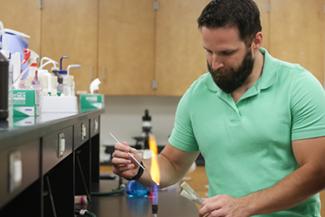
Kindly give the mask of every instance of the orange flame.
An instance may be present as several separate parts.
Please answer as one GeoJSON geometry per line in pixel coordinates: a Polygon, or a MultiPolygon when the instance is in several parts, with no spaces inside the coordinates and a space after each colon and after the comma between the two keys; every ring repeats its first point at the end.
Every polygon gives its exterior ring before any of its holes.
{"type": "Polygon", "coordinates": [[[157,143],[154,136],[150,135],[149,138],[149,147],[151,151],[151,163],[150,174],[153,181],[158,185],[160,184],[160,174],[158,162],[158,150],[157,143]]]}

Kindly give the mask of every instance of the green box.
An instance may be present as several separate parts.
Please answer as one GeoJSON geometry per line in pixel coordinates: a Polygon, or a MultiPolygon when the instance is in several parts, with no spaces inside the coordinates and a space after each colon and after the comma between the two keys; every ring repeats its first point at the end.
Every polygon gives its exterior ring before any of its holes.
{"type": "Polygon", "coordinates": [[[38,114],[38,108],[37,110],[38,101],[35,90],[25,90],[16,89],[12,90],[12,98],[13,112],[13,116],[16,117],[20,117],[37,116],[38,114]]]}
{"type": "Polygon", "coordinates": [[[79,99],[80,110],[81,112],[85,112],[94,110],[103,109],[105,105],[104,102],[104,95],[100,94],[80,94],[79,99]]]}
{"type": "Polygon", "coordinates": [[[37,117],[35,116],[31,116],[29,117],[14,117],[13,120],[13,127],[16,128],[22,127],[35,125],[37,117]]]}

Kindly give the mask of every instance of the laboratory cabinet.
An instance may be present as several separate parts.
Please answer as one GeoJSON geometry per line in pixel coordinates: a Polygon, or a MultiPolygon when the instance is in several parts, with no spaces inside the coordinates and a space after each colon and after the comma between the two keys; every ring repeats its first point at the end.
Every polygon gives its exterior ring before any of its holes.
{"type": "Polygon", "coordinates": [[[25,190],[29,186],[38,180],[40,176],[40,142],[38,138],[25,138],[28,136],[25,135],[15,141],[10,140],[2,141],[1,140],[0,151],[0,205],[6,203],[25,190]],[[24,144],[23,146],[18,145],[16,142],[24,144]]]}
{"type": "Polygon", "coordinates": [[[99,1],[98,48],[98,74],[103,83],[101,86],[101,91],[106,94],[113,95],[153,95],[152,83],[154,80],[155,38],[155,11],[153,8],[153,1],[143,0],[131,1],[133,0],[106,0],[99,1]]]}
{"type": "MultiPolygon", "coordinates": [[[[129,198],[126,193],[112,195],[111,191],[116,189],[120,183],[120,179],[110,180],[100,180],[99,171],[99,147],[101,130],[100,125],[102,111],[91,111],[93,112],[71,114],[43,115],[34,119],[30,118],[28,123],[34,123],[29,126],[18,125],[13,119],[8,122],[0,122],[0,217],[24,216],[43,217],[56,217],[60,216],[69,217],[75,216],[74,211],[79,206],[74,204],[75,195],[86,195],[89,202],[87,208],[98,216],[103,217],[118,217],[151,216],[151,203],[149,198],[129,198]]],[[[159,216],[197,216],[198,212],[194,204],[188,200],[178,195],[176,190],[170,191],[160,191],[159,196],[159,216]]],[[[124,184],[126,180],[121,180],[124,184]]]]}
{"type": "MultiPolygon", "coordinates": [[[[103,93],[113,95],[146,95],[169,96],[181,96],[193,81],[206,71],[206,59],[196,21],[201,11],[209,0],[191,0],[187,1],[173,0],[137,2],[135,7],[133,2],[109,0],[110,1],[100,1],[99,20],[99,60],[98,64],[99,76],[103,81],[103,93]],[[130,13],[130,4],[133,11],[130,13]],[[152,54],[154,58],[148,56],[152,54]]],[[[301,64],[315,75],[320,82],[324,82],[325,34],[323,30],[325,26],[325,0],[302,1],[290,0],[279,1],[255,0],[261,12],[261,19],[264,36],[262,46],[268,49],[273,56],[288,61],[301,64]]]]}
{"type": "Polygon", "coordinates": [[[98,44],[98,8],[99,0],[42,0],[42,16],[40,28],[41,28],[41,55],[51,57],[58,61],[60,57],[64,55],[69,57],[63,62],[63,67],[65,68],[70,64],[80,64],[81,68],[71,69],[70,73],[74,76],[76,83],[76,90],[81,91],[89,91],[89,85],[92,80],[96,78],[97,74],[98,44]]]}
{"type": "Polygon", "coordinates": [[[30,48],[39,53],[41,52],[41,9],[42,3],[41,5],[42,0],[39,1],[33,0],[0,0],[1,7],[0,8],[0,19],[3,23],[5,28],[13,29],[17,31],[22,32],[30,36],[29,42],[30,48]]]}
{"type": "MultiPolygon", "coordinates": [[[[197,26],[197,19],[205,6],[210,0],[190,0],[186,1],[178,0],[165,0],[163,1],[159,1],[159,7],[156,12],[155,21],[156,34],[155,39],[155,75],[156,87],[153,91],[155,95],[176,96],[181,96],[190,85],[196,79],[207,70],[207,66],[205,52],[202,43],[201,35],[197,26]]],[[[266,0],[259,0],[255,2],[260,6],[262,22],[263,26],[267,27],[263,30],[267,30],[268,20],[268,16],[269,14],[267,9],[268,1],[266,0]]],[[[266,39],[264,46],[268,47],[266,39]]]]}
{"type": "Polygon", "coordinates": [[[323,85],[324,80],[325,66],[324,62],[325,54],[325,4],[325,0],[314,0],[310,1],[298,0],[270,0],[269,35],[269,50],[274,56],[284,60],[302,65],[313,73],[323,85]]]}
{"type": "Polygon", "coordinates": [[[99,154],[100,126],[100,117],[102,110],[84,113],[48,115],[42,115],[34,119],[33,124],[29,126],[20,126],[15,124],[15,120],[10,120],[7,122],[1,122],[0,127],[0,217],[19,216],[51,217],[62,216],[74,216],[74,196],[80,194],[86,195],[90,196],[93,186],[98,185],[99,179],[99,156],[91,156],[99,154]]]}
{"type": "Polygon", "coordinates": [[[73,128],[74,127],[71,126],[55,131],[44,136],[42,140],[42,172],[45,173],[47,172],[57,164],[64,158],[71,154],[72,153],[73,143],[73,128]]]}
{"type": "MultiPolygon", "coordinates": [[[[31,35],[30,48],[39,52],[43,56],[48,56],[58,60],[60,56],[66,55],[70,58],[64,61],[64,68],[69,64],[82,63],[81,69],[72,69],[71,74],[75,76],[77,91],[87,91],[90,81],[98,76],[102,82],[100,89],[102,93],[110,95],[136,95],[181,96],[193,81],[206,71],[206,59],[196,21],[201,11],[209,0],[134,0],[58,0],[54,1],[46,0],[36,1],[28,0],[21,2],[17,0],[4,2],[0,10],[2,19],[11,27],[31,35]],[[11,14],[13,7],[17,15],[13,21],[11,14]]],[[[299,63],[313,73],[322,84],[324,82],[325,34],[325,14],[324,10],[325,0],[255,0],[260,9],[263,32],[263,47],[267,48],[273,56],[290,62],[299,63]]]]}

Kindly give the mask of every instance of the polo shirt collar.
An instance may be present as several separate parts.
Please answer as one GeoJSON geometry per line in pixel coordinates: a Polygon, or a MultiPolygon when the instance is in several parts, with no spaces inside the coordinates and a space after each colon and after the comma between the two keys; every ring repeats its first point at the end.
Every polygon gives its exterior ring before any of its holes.
{"type": "MultiPolygon", "coordinates": [[[[256,90],[256,92],[260,92],[260,90],[266,89],[272,86],[276,79],[276,71],[275,66],[278,64],[274,64],[277,60],[271,56],[265,48],[260,48],[260,52],[263,54],[264,58],[264,62],[262,74],[261,76],[256,82],[253,86],[256,90]]],[[[221,90],[214,82],[212,77],[210,73],[208,71],[208,78],[206,81],[206,85],[209,90],[213,92],[218,93],[218,95],[222,95],[227,94],[221,90]]]]}

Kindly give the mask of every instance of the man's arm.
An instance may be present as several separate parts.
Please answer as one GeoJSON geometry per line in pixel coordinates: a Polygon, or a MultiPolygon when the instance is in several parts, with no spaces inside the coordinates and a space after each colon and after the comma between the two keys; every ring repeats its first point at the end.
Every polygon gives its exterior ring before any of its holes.
{"type": "Polygon", "coordinates": [[[212,216],[246,217],[253,215],[270,213],[290,208],[296,205],[309,197],[325,188],[325,137],[319,137],[317,138],[293,141],[292,145],[294,154],[299,166],[299,168],[272,187],[261,191],[256,192],[241,198],[234,198],[227,195],[221,195],[206,199],[203,204],[200,210],[200,216],[212,216]]]}
{"type": "MultiPolygon", "coordinates": [[[[158,157],[158,161],[160,172],[160,186],[164,187],[175,183],[187,172],[191,165],[198,155],[198,152],[185,152],[178,149],[170,145],[166,145],[158,157]]],[[[132,178],[138,172],[139,168],[133,160],[129,157],[128,153],[132,153],[140,162],[141,160],[137,154],[137,150],[134,149],[125,144],[116,144],[115,149],[112,155],[113,172],[123,177],[128,178],[132,178]]],[[[139,181],[146,185],[152,184],[150,173],[150,159],[143,161],[145,168],[144,172],[140,178],[139,181]]]]}
{"type": "MultiPolygon", "coordinates": [[[[166,145],[159,155],[158,157],[158,161],[160,172],[160,186],[165,187],[174,184],[184,176],[198,155],[198,152],[186,152],[176,148],[170,145],[166,145]]],[[[150,158],[145,163],[145,165],[148,165],[144,173],[139,180],[141,182],[144,184],[148,184],[151,183],[150,172],[150,158]]]]}

